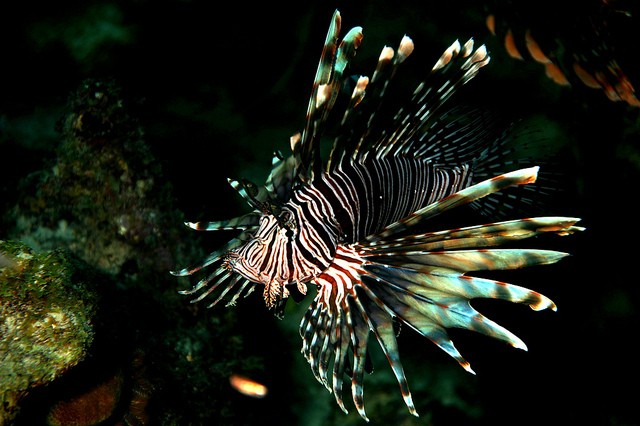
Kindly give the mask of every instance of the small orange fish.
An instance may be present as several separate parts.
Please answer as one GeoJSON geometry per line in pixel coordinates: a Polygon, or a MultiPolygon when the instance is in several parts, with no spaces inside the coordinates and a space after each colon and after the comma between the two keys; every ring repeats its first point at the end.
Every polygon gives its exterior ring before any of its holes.
{"type": "Polygon", "coordinates": [[[267,387],[264,385],[244,376],[233,374],[229,378],[229,382],[234,389],[243,394],[255,398],[263,398],[267,395],[268,391],[267,387]]]}

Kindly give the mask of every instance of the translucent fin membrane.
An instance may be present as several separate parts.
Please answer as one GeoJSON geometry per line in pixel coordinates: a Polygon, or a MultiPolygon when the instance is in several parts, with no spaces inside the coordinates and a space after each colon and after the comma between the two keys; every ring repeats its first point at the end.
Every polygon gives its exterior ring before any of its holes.
{"type": "MultiPolygon", "coordinates": [[[[470,365],[455,347],[447,332],[448,328],[460,328],[474,331],[505,342],[515,348],[526,350],[526,344],[513,333],[483,315],[468,303],[475,298],[498,299],[527,305],[536,310],[557,310],[554,302],[538,292],[510,283],[466,275],[473,271],[507,270],[554,263],[568,255],[559,251],[519,248],[491,248],[509,241],[516,241],[547,233],[567,235],[584,229],[574,224],[580,219],[565,217],[539,217],[479,225],[388,239],[383,237],[395,234],[388,230],[360,244],[339,246],[333,264],[315,279],[319,292],[300,325],[300,334],[303,340],[302,351],[318,381],[334,393],[337,404],[346,412],[342,392],[344,374],[350,377],[353,403],[362,418],[367,419],[364,407],[363,382],[369,331],[373,333],[386,356],[399,385],[401,393],[410,413],[417,415],[407,380],[400,359],[393,321],[398,320],[430,340],[453,358],[466,370],[473,373],[470,365]]],[[[404,231],[420,222],[444,211],[513,185],[526,184],[535,181],[535,169],[524,169],[485,181],[423,208],[415,217],[421,220],[401,220],[404,231]]]]}
{"type": "Polygon", "coordinates": [[[300,138],[292,139],[292,148],[296,162],[297,175],[304,181],[312,181],[314,174],[320,172],[321,166],[319,147],[322,126],[326,120],[340,92],[344,78],[344,71],[350,61],[354,56],[363,38],[361,26],[352,28],[338,44],[341,25],[341,14],[336,10],[332,18],[323,49],[314,81],[307,111],[305,128],[300,138]]]}
{"type": "Polygon", "coordinates": [[[362,244],[363,249],[371,255],[391,255],[401,252],[410,252],[433,251],[496,246],[512,241],[533,237],[542,233],[552,232],[564,235],[584,230],[584,227],[574,226],[580,219],[564,217],[539,217],[492,223],[483,225],[477,225],[450,230],[417,234],[395,239],[388,239],[375,241],[362,244]]]}
{"type": "Polygon", "coordinates": [[[378,234],[367,237],[367,241],[375,241],[399,233],[420,222],[435,216],[445,211],[455,207],[469,203],[490,194],[515,185],[520,185],[535,182],[538,170],[538,166],[526,169],[523,169],[501,175],[489,180],[484,181],[469,187],[437,202],[426,206],[418,210],[411,215],[399,221],[389,225],[382,231],[378,234]]]}

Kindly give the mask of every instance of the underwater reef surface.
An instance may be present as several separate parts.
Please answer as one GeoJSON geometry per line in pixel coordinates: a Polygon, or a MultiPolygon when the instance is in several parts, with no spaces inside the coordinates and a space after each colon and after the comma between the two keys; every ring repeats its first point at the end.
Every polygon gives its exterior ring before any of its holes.
{"type": "Polygon", "coordinates": [[[0,327],[0,424],[10,424],[19,413],[22,400],[32,390],[55,381],[83,360],[88,354],[94,338],[93,322],[96,314],[96,295],[94,285],[81,276],[82,265],[61,250],[36,252],[24,244],[16,241],[0,241],[0,327]]]}
{"type": "MultiPolygon", "coordinates": [[[[20,390],[20,399],[12,398],[11,413],[25,406],[14,420],[16,424],[85,425],[112,423],[146,424],[160,417],[172,425],[210,420],[212,410],[221,420],[229,416],[228,398],[215,397],[227,389],[229,373],[237,368],[249,373],[262,365],[259,357],[239,357],[242,340],[230,331],[236,323],[234,310],[217,312],[207,318],[201,319],[202,307],[191,305],[178,295],[176,280],[167,272],[184,253],[203,255],[188,239],[181,214],[173,207],[169,192],[170,186],[162,177],[161,168],[144,140],[142,128],[129,109],[120,87],[113,80],[85,79],[69,95],[64,114],[58,120],[59,143],[46,167],[25,176],[19,183],[15,205],[4,212],[8,235],[24,247],[44,252],[63,250],[84,264],[86,272],[96,277],[95,317],[83,319],[80,324],[89,328],[93,343],[84,347],[82,355],[66,363],[64,373],[58,372],[46,382],[32,380],[20,390]],[[187,394],[195,391],[213,395],[215,400],[202,402],[203,408],[183,413],[175,393],[187,394]],[[152,399],[161,409],[160,414],[149,414],[152,399]],[[152,372],[157,366],[164,370],[161,376],[152,372]]],[[[34,294],[20,287],[20,280],[9,280],[4,283],[3,299],[30,313],[34,307],[22,298],[11,297],[17,290],[34,294]]],[[[0,266],[5,272],[14,270],[13,252],[7,251],[0,266]]],[[[45,276],[57,274],[56,263],[41,263],[38,270],[45,276]]],[[[67,293],[67,303],[72,307],[82,307],[82,295],[67,293]]],[[[7,338],[15,339],[22,329],[10,329],[7,338]]],[[[49,342],[73,349],[65,340],[55,341],[49,342]]],[[[37,361],[34,368],[49,369],[48,365],[37,361]]],[[[2,318],[9,325],[14,322],[8,314],[2,318]]],[[[3,347],[3,353],[10,353],[11,347],[3,347]]]]}
{"type": "Polygon", "coordinates": [[[36,172],[20,182],[22,191],[9,219],[15,224],[11,234],[35,246],[66,246],[78,256],[101,271],[114,275],[119,273],[127,262],[135,264],[136,268],[164,270],[172,265],[171,234],[175,228],[173,224],[181,219],[172,210],[158,211],[167,204],[167,186],[159,182],[160,167],[142,138],[141,129],[134,118],[129,115],[118,87],[111,81],[85,80],[70,96],[66,113],[59,123],[61,139],[55,151],[56,156],[49,168],[36,172]]]}
{"type": "MultiPolygon", "coordinates": [[[[241,214],[245,208],[225,178],[265,179],[274,149],[287,150],[290,136],[300,130],[328,21],[336,6],[342,12],[344,28],[363,25],[364,38],[353,73],[371,72],[383,45],[395,46],[405,33],[417,44],[409,68],[419,77],[455,39],[485,43],[492,58],[463,96],[461,101],[490,108],[511,119],[532,124],[543,137],[562,144],[565,176],[571,179],[569,210],[549,208],[548,213],[580,216],[586,231],[553,247],[573,255],[561,264],[504,279],[542,292],[557,302],[559,312],[534,315],[528,310],[478,300],[478,306],[524,339],[530,351],[523,352],[453,329],[459,350],[473,363],[477,376],[469,375],[422,339],[402,331],[398,339],[420,419],[407,414],[382,352],[370,350],[376,373],[366,378],[366,406],[372,424],[433,425],[462,424],[640,424],[634,396],[624,384],[640,381],[638,373],[621,355],[637,334],[639,290],[633,278],[634,250],[625,248],[639,239],[632,202],[640,172],[640,108],[610,100],[600,91],[578,84],[562,87],[549,79],[538,62],[514,60],[486,26],[486,15],[517,16],[518,2],[425,1],[308,3],[287,6],[230,4],[229,11],[211,10],[210,1],[162,1],[21,2],[0,27],[4,78],[0,79],[0,311],[0,359],[18,363],[0,365],[3,423],[12,425],[71,424],[251,425],[272,422],[310,426],[364,424],[353,408],[346,417],[314,378],[301,354],[297,327],[307,304],[289,302],[282,322],[274,318],[255,292],[234,307],[209,309],[178,294],[193,284],[168,272],[219,247],[227,236],[196,233],[184,227],[183,221],[216,220],[241,214]],[[258,399],[237,392],[228,381],[236,373],[268,386],[268,395],[258,399]],[[16,328],[18,318],[43,324],[28,331],[16,328]],[[24,354],[56,353],[51,357],[17,357],[24,354]],[[7,374],[19,365],[25,375],[7,374]]],[[[553,5],[526,1],[527,20],[500,21],[524,36],[523,22],[533,26],[537,42],[552,41],[566,59],[575,43],[559,17],[545,34],[544,17],[588,16],[577,1],[553,5]]],[[[612,47],[629,80],[638,85],[637,62],[628,49],[631,37],[612,47]]],[[[616,20],[626,20],[626,1],[590,2],[614,5],[616,20]]],[[[590,35],[580,39],[580,46],[595,39],[590,35]]]]}

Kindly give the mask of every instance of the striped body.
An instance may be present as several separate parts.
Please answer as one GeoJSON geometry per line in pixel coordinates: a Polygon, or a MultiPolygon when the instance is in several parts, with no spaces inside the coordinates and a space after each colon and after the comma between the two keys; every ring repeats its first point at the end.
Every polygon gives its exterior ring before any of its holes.
{"type": "Polygon", "coordinates": [[[304,131],[291,137],[291,157],[275,154],[266,184],[259,186],[243,179],[228,181],[253,209],[245,215],[223,221],[187,223],[192,229],[210,231],[240,231],[239,235],[195,265],[173,272],[177,276],[188,276],[210,267],[214,270],[183,294],[202,293],[191,302],[197,302],[220,290],[210,307],[225,299],[231,305],[257,288],[262,288],[265,304],[280,316],[291,290],[306,294],[309,283],[318,290],[301,323],[302,351],[317,379],[333,394],[342,411],[347,411],[342,398],[344,377],[348,378],[355,407],[364,420],[363,378],[370,334],[374,335],[388,360],[409,411],[417,415],[401,362],[394,324],[399,321],[436,344],[470,373],[470,365],[456,349],[445,330],[452,327],[473,330],[525,350],[526,346],[517,336],[477,312],[468,302],[475,298],[494,298],[528,305],[535,310],[557,308],[549,298],[517,285],[466,275],[474,271],[504,270],[554,263],[567,255],[559,251],[521,248],[495,248],[546,233],[566,235],[582,230],[576,218],[551,216],[518,219],[426,232],[430,219],[466,205],[475,205],[508,192],[513,187],[535,185],[539,167],[516,167],[519,163],[503,158],[503,137],[489,131],[481,115],[462,114],[442,108],[450,97],[490,61],[484,45],[474,50],[473,40],[453,43],[436,62],[424,82],[420,82],[406,103],[389,112],[380,107],[398,66],[413,52],[413,42],[405,35],[396,50],[385,46],[372,77],[359,76],[340,122],[340,130],[327,160],[321,158],[319,144],[326,123],[346,80],[345,71],[362,40],[361,28],[355,27],[339,40],[341,17],[336,10],[330,26],[312,90],[304,131]]]}
{"type": "Polygon", "coordinates": [[[354,243],[407,216],[418,209],[445,197],[467,186],[470,181],[469,165],[443,168],[434,166],[421,158],[392,157],[354,162],[348,161],[330,172],[321,174],[313,184],[304,187],[293,193],[291,199],[281,208],[280,223],[274,216],[266,215],[261,218],[260,225],[251,240],[233,252],[230,268],[251,281],[278,286],[300,283],[314,278],[331,265],[339,244],[354,243]]]}

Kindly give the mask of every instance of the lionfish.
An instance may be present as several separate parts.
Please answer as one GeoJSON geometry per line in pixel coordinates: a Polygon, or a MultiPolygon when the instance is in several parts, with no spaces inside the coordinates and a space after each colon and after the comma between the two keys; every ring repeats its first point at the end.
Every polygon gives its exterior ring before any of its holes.
{"type": "Polygon", "coordinates": [[[635,3],[616,0],[582,0],[560,5],[555,2],[541,5],[539,1],[529,3],[521,1],[516,3],[509,0],[489,2],[486,24],[492,34],[501,38],[508,55],[519,60],[532,59],[543,66],[547,77],[561,86],[581,85],[593,89],[601,90],[610,101],[625,102],[632,107],[640,107],[640,100],[636,97],[634,86],[619,58],[625,49],[620,49],[626,40],[636,40],[627,33],[638,26],[634,16],[638,11],[635,3]]]}
{"type": "Polygon", "coordinates": [[[539,167],[526,167],[478,181],[477,177],[490,174],[499,162],[499,150],[487,146],[485,129],[475,120],[453,119],[442,107],[455,91],[473,78],[490,60],[484,45],[474,49],[474,40],[456,41],[440,56],[425,80],[416,87],[409,102],[386,122],[375,116],[397,67],[414,51],[413,41],[405,35],[396,50],[384,46],[372,77],[350,78],[345,71],[363,39],[362,27],[353,27],[340,41],[341,14],[334,11],[312,88],[304,130],[290,138],[292,156],[273,155],[272,170],[263,186],[243,179],[228,182],[253,207],[251,212],[225,221],[184,223],[197,231],[238,230],[239,235],[197,264],[171,273],[184,277],[216,264],[215,269],[182,295],[203,292],[191,302],[201,301],[217,289],[222,289],[210,306],[227,299],[227,307],[260,286],[266,305],[280,315],[291,292],[306,294],[309,283],[318,290],[300,325],[302,351],[318,381],[333,393],[338,406],[347,414],[343,398],[343,379],[350,379],[353,403],[361,417],[368,421],[364,408],[363,383],[369,338],[372,332],[387,358],[410,414],[418,416],[400,359],[396,334],[398,324],[404,324],[435,343],[469,372],[474,373],[446,333],[452,327],[472,330],[504,341],[516,348],[526,349],[524,341],[478,312],[468,303],[475,298],[491,298],[526,304],[535,310],[556,309],[555,303],[540,293],[508,283],[467,275],[470,271],[505,270],[554,263],[568,255],[558,251],[493,247],[546,233],[565,235],[584,229],[576,225],[577,217],[537,217],[427,232],[419,229],[425,222],[456,207],[475,203],[506,188],[534,183],[539,167]],[[352,92],[338,121],[339,131],[328,155],[321,155],[320,141],[333,107],[351,80],[352,92]]]}

